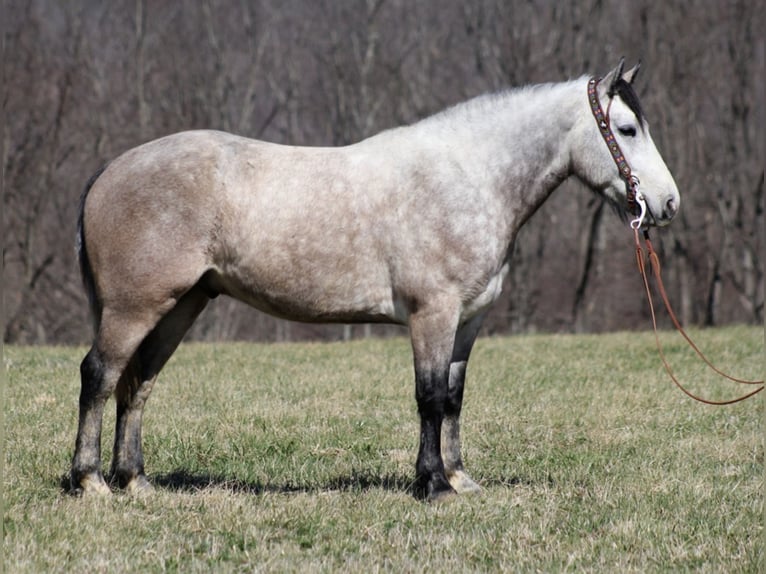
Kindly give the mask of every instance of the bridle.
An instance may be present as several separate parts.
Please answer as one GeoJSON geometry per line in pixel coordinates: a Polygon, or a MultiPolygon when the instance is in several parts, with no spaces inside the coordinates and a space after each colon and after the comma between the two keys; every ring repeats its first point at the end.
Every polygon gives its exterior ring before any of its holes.
{"type": "Polygon", "coordinates": [[[597,92],[598,80],[592,77],[588,83],[588,97],[591,109],[602,136],[620,173],[627,186],[626,199],[628,211],[636,217],[629,223],[634,232],[637,265],[642,278],[651,314],[652,322],[657,348],[666,371],[675,384],[690,398],[709,405],[727,405],[742,401],[755,395],[764,389],[764,381],[752,381],[735,378],[723,372],[714,366],[685,332],[672,309],[662,281],[659,258],[654,250],[649,238],[648,229],[642,230],[647,250],[647,255],[659,292],[674,326],[706,364],[715,372],[721,376],[739,384],[760,385],[757,389],[734,399],[722,401],[714,401],[702,398],[688,391],[677,379],[667,361],[659,339],[656,319],[646,267],[644,255],[639,236],[639,230],[643,225],[647,210],[645,198],[639,190],[640,181],[633,173],[611,129],[609,118],[609,110],[614,96],[610,95],[609,105],[605,114],[600,104],[597,92]]]}
{"type": "Polygon", "coordinates": [[[639,190],[640,180],[632,171],[611,129],[609,118],[609,110],[614,96],[610,96],[606,114],[602,109],[597,92],[597,86],[600,81],[595,78],[591,78],[588,83],[588,98],[592,112],[604,140],[618,169],[620,176],[625,182],[627,187],[626,198],[628,212],[637,217],[629,222],[632,229],[637,230],[642,226],[647,213],[647,208],[645,199],[639,190]]]}

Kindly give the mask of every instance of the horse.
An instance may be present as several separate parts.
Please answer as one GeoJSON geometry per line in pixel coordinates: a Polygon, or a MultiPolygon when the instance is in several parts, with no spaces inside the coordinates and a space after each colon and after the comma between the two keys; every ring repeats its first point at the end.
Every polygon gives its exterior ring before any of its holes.
{"type": "Polygon", "coordinates": [[[136,494],[153,488],[145,473],[141,434],[143,410],[158,374],[209,300],[226,294],[274,316],[305,322],[382,322],[409,326],[420,432],[413,491],[418,498],[435,501],[481,489],[465,470],[461,455],[460,420],[467,363],[487,310],[500,294],[519,229],[566,178],[575,177],[612,205],[623,219],[631,215],[630,190],[601,134],[604,124],[631,168],[644,210],[641,227],[668,225],[681,206],[677,185],[656,148],[633,85],[639,66],[625,72],[623,61],[596,83],[586,76],[561,82],[522,87],[479,96],[407,126],[390,129],[351,145],[340,147],[303,147],[280,145],[208,130],[182,132],[145,143],[118,156],[90,178],[80,200],[77,235],[79,261],[94,323],[94,340],[80,367],[79,420],[70,476],[72,493],[111,493],[114,486],[136,494]],[[101,469],[101,433],[104,405],[113,393],[116,398],[116,429],[108,485],[101,469]],[[607,110],[600,127],[590,104],[607,110]]]}

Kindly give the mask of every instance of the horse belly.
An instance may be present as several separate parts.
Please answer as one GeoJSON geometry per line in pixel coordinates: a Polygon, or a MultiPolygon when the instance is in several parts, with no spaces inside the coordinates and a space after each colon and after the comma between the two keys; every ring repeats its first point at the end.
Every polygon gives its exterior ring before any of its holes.
{"type": "Polygon", "coordinates": [[[406,319],[395,304],[389,268],[379,237],[388,235],[381,197],[369,190],[365,193],[358,192],[358,184],[342,174],[342,159],[328,152],[321,163],[311,155],[299,155],[289,163],[282,155],[296,152],[279,149],[263,153],[255,164],[257,169],[247,165],[240,171],[251,174],[246,180],[229,182],[216,262],[227,293],[265,312],[294,320],[316,322],[401,322],[406,319]],[[289,168],[290,178],[284,177],[289,168]]]}
{"type": "Polygon", "coordinates": [[[304,288],[298,284],[288,289],[276,287],[266,281],[253,281],[254,285],[246,285],[238,282],[228,282],[225,289],[226,293],[264,312],[286,319],[304,322],[383,323],[403,323],[405,318],[397,312],[397,306],[391,298],[377,297],[368,290],[360,290],[357,294],[332,289],[304,288]]]}
{"type": "Polygon", "coordinates": [[[306,322],[386,322],[401,323],[406,320],[392,295],[392,290],[383,269],[362,256],[354,258],[349,254],[322,257],[315,254],[297,254],[284,245],[261,246],[251,252],[258,255],[245,255],[235,264],[223,265],[219,276],[222,291],[264,312],[287,319],[306,322]]]}

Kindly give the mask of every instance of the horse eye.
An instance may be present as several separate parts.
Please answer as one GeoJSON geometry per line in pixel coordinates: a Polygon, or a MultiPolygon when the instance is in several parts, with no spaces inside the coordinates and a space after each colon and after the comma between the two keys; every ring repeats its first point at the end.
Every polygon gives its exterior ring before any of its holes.
{"type": "Polygon", "coordinates": [[[635,137],[637,132],[636,131],[635,127],[631,126],[627,126],[625,127],[619,127],[618,129],[619,133],[625,136],[630,137],[635,137]]]}

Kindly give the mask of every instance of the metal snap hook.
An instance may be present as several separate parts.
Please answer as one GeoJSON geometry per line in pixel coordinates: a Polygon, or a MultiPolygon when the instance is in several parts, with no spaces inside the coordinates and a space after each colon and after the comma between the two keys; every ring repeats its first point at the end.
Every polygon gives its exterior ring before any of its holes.
{"type": "Polygon", "coordinates": [[[638,216],[630,222],[630,227],[635,230],[637,230],[641,228],[647,213],[647,207],[645,198],[639,190],[640,179],[635,175],[631,173],[630,180],[630,185],[635,194],[635,200],[640,208],[640,212],[638,216]]]}

